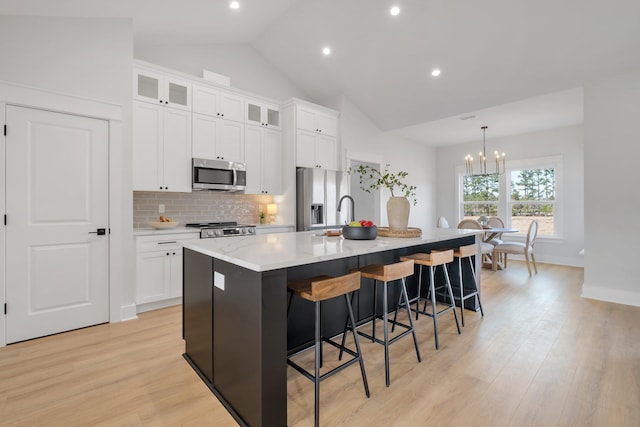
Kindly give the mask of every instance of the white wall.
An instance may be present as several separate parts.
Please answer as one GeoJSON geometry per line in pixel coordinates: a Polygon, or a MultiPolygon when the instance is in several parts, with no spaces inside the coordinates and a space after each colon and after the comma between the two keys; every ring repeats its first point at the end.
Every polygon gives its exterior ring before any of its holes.
{"type": "Polygon", "coordinates": [[[135,58],[184,72],[201,78],[203,69],[230,77],[232,87],[248,91],[260,95],[282,101],[295,97],[312,101],[305,93],[289,81],[252,47],[247,45],[234,45],[208,44],[210,45],[184,46],[136,46],[134,52],[135,58]]]}
{"type": "MultiPolygon", "coordinates": [[[[561,155],[563,172],[562,189],[562,209],[564,213],[562,227],[562,240],[550,240],[539,237],[536,246],[536,257],[538,261],[581,266],[584,260],[577,254],[584,246],[584,219],[583,208],[584,200],[583,141],[583,126],[572,126],[557,129],[500,138],[487,138],[487,151],[498,149],[507,153],[507,159],[512,160],[547,157],[561,155]]],[[[437,150],[437,198],[438,216],[445,216],[452,227],[459,221],[456,199],[456,184],[455,167],[464,166],[464,156],[482,149],[481,133],[479,128],[479,141],[447,147],[442,147],[437,150]]]]}
{"type": "Polygon", "coordinates": [[[121,306],[133,305],[135,293],[134,256],[132,229],[131,156],[131,104],[133,41],[132,22],[128,19],[103,19],[9,16],[1,15],[0,23],[0,80],[113,103],[123,106],[123,121],[110,129],[118,133],[113,139],[114,143],[110,148],[110,215],[112,254],[118,254],[111,258],[111,282],[120,287],[121,306]]]}
{"type": "Polygon", "coordinates": [[[640,70],[625,74],[601,79],[587,84],[584,92],[585,110],[585,273],[582,296],[626,304],[640,306],[640,283],[638,271],[638,243],[640,236],[636,221],[640,212],[637,206],[638,187],[640,180],[638,173],[640,162],[640,127],[637,120],[640,115],[640,70]]]}
{"type": "MultiPolygon", "coordinates": [[[[393,134],[382,132],[351,102],[343,96],[340,117],[341,141],[343,154],[342,159],[344,166],[346,156],[354,153],[358,160],[374,161],[378,159],[384,164],[390,164],[390,171],[395,172],[403,170],[409,173],[405,183],[417,186],[417,206],[411,206],[409,222],[409,227],[430,228],[435,227],[436,187],[436,173],[435,150],[418,144],[393,134]],[[360,158],[362,153],[367,158],[360,158]]],[[[381,194],[380,201],[381,205],[380,209],[381,225],[388,226],[386,211],[386,202],[390,195],[386,189],[381,194]]],[[[365,214],[357,214],[366,218],[365,214]]]]}

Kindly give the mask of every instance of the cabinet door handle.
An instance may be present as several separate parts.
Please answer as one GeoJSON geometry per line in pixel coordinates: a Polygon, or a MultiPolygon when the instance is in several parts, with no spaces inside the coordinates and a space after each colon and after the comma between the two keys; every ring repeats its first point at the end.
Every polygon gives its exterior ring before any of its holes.
{"type": "Polygon", "coordinates": [[[165,244],[175,244],[178,242],[176,241],[165,241],[161,242],[156,243],[160,245],[165,244]]]}

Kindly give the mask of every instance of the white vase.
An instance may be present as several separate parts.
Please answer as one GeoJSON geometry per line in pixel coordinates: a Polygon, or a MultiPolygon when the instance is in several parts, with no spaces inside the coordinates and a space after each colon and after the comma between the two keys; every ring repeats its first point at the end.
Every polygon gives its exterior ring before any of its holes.
{"type": "Polygon", "coordinates": [[[410,209],[410,203],[406,197],[399,197],[390,197],[387,202],[387,216],[390,230],[395,231],[406,231],[407,229],[410,209]]]}

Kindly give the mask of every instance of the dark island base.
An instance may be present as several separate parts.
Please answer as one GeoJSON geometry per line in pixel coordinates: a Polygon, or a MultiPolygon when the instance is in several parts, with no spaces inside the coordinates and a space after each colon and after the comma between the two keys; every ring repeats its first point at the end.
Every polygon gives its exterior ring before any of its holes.
{"type": "Polygon", "coordinates": [[[192,360],[186,352],[182,355],[187,362],[194,370],[200,378],[216,397],[220,401],[223,406],[240,426],[244,427],[248,427],[248,425],[242,418],[234,409],[232,405],[224,399],[223,395],[216,389],[206,376],[200,369],[192,360]]]}
{"type": "MultiPolygon", "coordinates": [[[[286,361],[287,352],[313,345],[314,304],[295,297],[287,319],[287,281],[321,275],[342,275],[352,269],[375,263],[387,264],[397,262],[402,255],[447,248],[475,243],[475,235],[452,240],[262,272],[256,272],[188,249],[184,250],[183,334],[186,344],[185,358],[239,424],[251,426],[287,426],[286,361]],[[214,284],[214,271],[224,276],[224,290],[214,284]]],[[[343,302],[337,299],[324,302],[322,306],[323,331],[326,336],[342,334],[347,313],[343,302]]],[[[361,289],[355,296],[353,305],[357,321],[363,321],[372,315],[373,281],[363,280],[361,289]]],[[[394,311],[398,300],[399,286],[392,284],[388,287],[389,309],[394,311]]],[[[448,267],[454,293],[458,293],[458,267],[456,261],[448,267]]],[[[408,294],[415,296],[417,289],[417,278],[415,274],[407,280],[408,294]]],[[[427,271],[423,268],[423,288],[425,297],[429,282],[427,271]]],[[[475,299],[468,299],[464,307],[476,310],[475,299]]],[[[471,277],[469,267],[463,265],[465,281],[471,277]]],[[[377,313],[382,312],[382,298],[378,298],[377,313]]]]}

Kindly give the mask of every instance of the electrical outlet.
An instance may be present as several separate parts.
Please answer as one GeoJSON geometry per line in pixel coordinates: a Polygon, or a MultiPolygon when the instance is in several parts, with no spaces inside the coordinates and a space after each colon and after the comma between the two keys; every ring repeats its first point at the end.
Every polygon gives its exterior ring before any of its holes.
{"type": "Polygon", "coordinates": [[[163,213],[165,213],[165,205],[163,204],[159,204],[158,212],[162,214],[163,213]]]}

